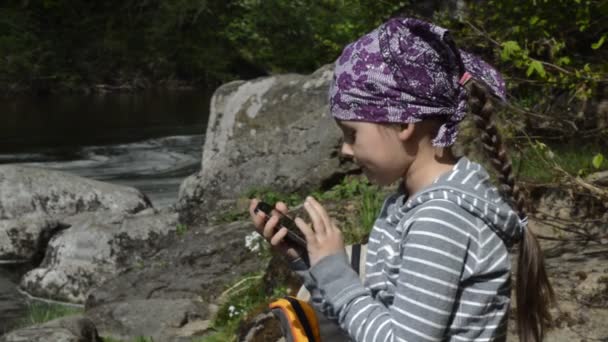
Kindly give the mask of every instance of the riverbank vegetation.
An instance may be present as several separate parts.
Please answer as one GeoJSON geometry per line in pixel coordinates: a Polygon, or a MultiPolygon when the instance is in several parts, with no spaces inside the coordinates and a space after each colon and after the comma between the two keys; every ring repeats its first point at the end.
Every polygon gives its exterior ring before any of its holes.
{"type": "Polygon", "coordinates": [[[77,307],[58,304],[54,304],[42,302],[28,302],[26,310],[26,315],[18,325],[24,327],[47,322],[62,317],[84,313],[84,308],[77,307]]]}

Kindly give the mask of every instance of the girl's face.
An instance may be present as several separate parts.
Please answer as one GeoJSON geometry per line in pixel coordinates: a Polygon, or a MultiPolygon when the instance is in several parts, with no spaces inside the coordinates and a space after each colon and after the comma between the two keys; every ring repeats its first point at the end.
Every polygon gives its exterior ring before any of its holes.
{"type": "Polygon", "coordinates": [[[404,144],[404,138],[398,129],[385,125],[366,122],[336,120],[343,133],[344,141],[342,145],[341,152],[344,156],[351,157],[360,166],[367,177],[371,182],[381,185],[389,185],[403,177],[406,173],[414,158],[408,154],[404,144]]]}

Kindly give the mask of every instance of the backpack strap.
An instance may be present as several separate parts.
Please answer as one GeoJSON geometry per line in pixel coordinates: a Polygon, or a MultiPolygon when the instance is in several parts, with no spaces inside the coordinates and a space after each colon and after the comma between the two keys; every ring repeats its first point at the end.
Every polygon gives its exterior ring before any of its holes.
{"type": "Polygon", "coordinates": [[[271,310],[278,318],[281,322],[281,327],[285,336],[287,341],[300,342],[320,342],[320,337],[319,324],[314,309],[308,303],[289,296],[288,295],[269,304],[271,310]]]}
{"type": "Polygon", "coordinates": [[[294,310],[296,315],[300,322],[310,342],[315,342],[316,340],[314,335],[308,318],[298,300],[289,296],[284,297],[291,305],[294,310]]]}
{"type": "Polygon", "coordinates": [[[360,274],[361,267],[360,263],[361,249],[361,245],[359,244],[353,244],[351,248],[351,266],[356,273],[360,274]]]}

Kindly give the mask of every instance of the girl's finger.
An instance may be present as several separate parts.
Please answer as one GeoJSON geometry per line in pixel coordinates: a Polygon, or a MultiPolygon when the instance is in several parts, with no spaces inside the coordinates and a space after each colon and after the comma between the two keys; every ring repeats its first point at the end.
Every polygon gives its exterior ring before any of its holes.
{"type": "Polygon", "coordinates": [[[282,243],[282,242],[284,238],[287,234],[287,229],[283,227],[284,228],[279,229],[279,231],[271,237],[270,243],[271,245],[276,247],[277,246],[282,243]]]}
{"type": "Polygon", "coordinates": [[[296,225],[304,235],[306,239],[306,240],[309,244],[315,238],[315,234],[310,225],[305,222],[305,221],[298,217],[296,217],[294,221],[296,225]]]}
{"type": "Polygon", "coordinates": [[[263,234],[262,234],[266,240],[270,241],[270,239],[274,236],[277,224],[279,220],[278,216],[274,215],[266,222],[266,223],[263,229],[263,234]]]}
{"type": "Polygon", "coordinates": [[[307,199],[304,204],[304,207],[308,213],[312,221],[312,222],[314,229],[314,233],[317,234],[325,234],[325,229],[323,221],[316,209],[307,199]]]}
{"type": "Polygon", "coordinates": [[[259,201],[257,198],[254,198],[250,200],[249,208],[249,212],[252,217],[252,218],[256,216],[255,209],[259,201]]]}
{"type": "Polygon", "coordinates": [[[313,197],[309,196],[307,199],[312,206],[313,206],[323,222],[326,229],[330,229],[333,226],[330,218],[323,206],[315,199],[313,197]]]}
{"type": "Polygon", "coordinates": [[[255,210],[257,206],[260,201],[257,199],[252,199],[250,203],[249,209],[250,215],[254,224],[256,231],[258,231],[262,236],[263,234],[264,228],[269,218],[267,214],[260,210],[256,212],[256,210],[255,210]]]}
{"type": "Polygon", "coordinates": [[[275,204],[275,209],[284,215],[287,215],[288,213],[288,209],[287,205],[283,202],[280,201],[275,204]]]}

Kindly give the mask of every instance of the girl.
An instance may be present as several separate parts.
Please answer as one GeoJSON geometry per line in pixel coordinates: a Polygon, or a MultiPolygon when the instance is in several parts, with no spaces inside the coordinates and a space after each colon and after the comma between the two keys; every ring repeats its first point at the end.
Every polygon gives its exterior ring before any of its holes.
{"type": "MultiPolygon", "coordinates": [[[[491,119],[493,98],[505,100],[505,85],[498,72],[478,58],[458,49],[445,29],[420,20],[399,18],[390,20],[345,48],[335,67],[335,73],[330,90],[330,110],[344,134],[342,153],[353,158],[370,180],[381,185],[402,181],[400,190],[387,198],[370,234],[366,259],[366,274],[364,284],[349,266],[341,233],[320,203],[309,196],[303,204],[313,223],[296,218],[296,224],[306,237],[310,267],[283,240],[287,229],[277,229],[278,216],[274,215],[266,222],[263,213],[253,213],[258,200],[252,200],[250,212],[256,228],[270,243],[292,259],[293,268],[302,275],[314,305],[336,322],[355,341],[505,341],[511,290],[511,270],[510,249],[519,242],[518,276],[516,284],[518,333],[522,341],[541,341],[550,317],[547,309],[554,296],[546,275],[538,242],[527,227],[522,196],[514,185],[510,162],[491,119]],[[500,176],[502,193],[490,183],[490,177],[482,166],[464,157],[456,158],[449,149],[457,136],[457,126],[469,109],[481,131],[481,140],[500,176]]],[[[287,213],[288,209],[283,203],[277,203],[276,210],[287,213]]]]}

